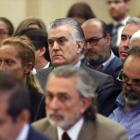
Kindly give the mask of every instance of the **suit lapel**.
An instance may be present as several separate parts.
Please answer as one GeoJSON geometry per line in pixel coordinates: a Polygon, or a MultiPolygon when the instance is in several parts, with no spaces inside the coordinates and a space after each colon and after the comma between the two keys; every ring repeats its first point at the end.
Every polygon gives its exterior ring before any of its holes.
{"type": "Polygon", "coordinates": [[[93,138],[94,138],[96,133],[95,130],[95,126],[93,122],[93,121],[86,120],[84,123],[80,132],[77,140],[93,140],[93,138]]]}
{"type": "Polygon", "coordinates": [[[82,62],[81,63],[80,68],[84,69],[89,75],[91,75],[90,71],[89,71],[87,66],[82,62]]]}
{"type": "Polygon", "coordinates": [[[53,140],[58,140],[57,131],[57,129],[51,125],[46,129],[46,131],[44,133],[53,140]]]}

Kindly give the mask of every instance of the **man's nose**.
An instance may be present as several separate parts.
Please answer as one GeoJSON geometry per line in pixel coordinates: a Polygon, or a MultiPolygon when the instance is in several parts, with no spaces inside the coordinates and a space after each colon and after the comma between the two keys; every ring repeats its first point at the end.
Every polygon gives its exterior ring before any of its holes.
{"type": "Polygon", "coordinates": [[[89,42],[87,42],[86,47],[87,51],[88,50],[92,49],[92,47],[89,42]]]}
{"type": "Polygon", "coordinates": [[[54,50],[59,50],[60,48],[59,44],[56,42],[54,42],[53,49],[54,50]]]}
{"type": "Polygon", "coordinates": [[[57,98],[53,98],[55,99],[51,99],[53,100],[51,101],[49,106],[50,106],[51,109],[55,110],[59,109],[60,103],[60,102],[57,98]]]}
{"type": "Polygon", "coordinates": [[[1,62],[0,65],[0,71],[5,71],[5,68],[4,63],[1,62]]]}

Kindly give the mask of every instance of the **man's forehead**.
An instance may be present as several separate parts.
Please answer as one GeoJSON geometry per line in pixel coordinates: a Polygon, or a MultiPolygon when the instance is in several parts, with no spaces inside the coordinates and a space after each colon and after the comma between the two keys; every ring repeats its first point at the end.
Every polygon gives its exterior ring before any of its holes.
{"type": "Polygon", "coordinates": [[[124,29],[123,28],[122,34],[131,35],[132,36],[136,31],[140,30],[140,24],[130,23],[131,24],[127,24],[124,29]]]}
{"type": "Polygon", "coordinates": [[[52,37],[53,36],[58,36],[58,37],[66,35],[71,35],[72,30],[72,26],[68,24],[64,24],[66,25],[61,25],[50,29],[48,32],[48,38],[52,37]]]}

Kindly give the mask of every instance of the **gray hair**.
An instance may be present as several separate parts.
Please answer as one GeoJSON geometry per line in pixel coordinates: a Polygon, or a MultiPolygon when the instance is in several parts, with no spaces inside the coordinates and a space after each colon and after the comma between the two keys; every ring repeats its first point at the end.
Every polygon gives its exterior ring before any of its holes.
{"type": "Polygon", "coordinates": [[[85,43],[86,45],[85,41],[85,37],[82,29],[79,23],[75,20],[71,18],[59,18],[61,19],[57,19],[50,23],[50,25],[48,27],[48,31],[53,28],[63,25],[71,25],[72,27],[72,32],[71,32],[73,39],[75,43],[81,41],[83,42],[83,49],[81,53],[83,52],[85,48],[85,43]]]}
{"type": "Polygon", "coordinates": [[[90,119],[95,120],[96,116],[95,114],[96,112],[96,98],[95,89],[93,81],[89,76],[83,69],[77,68],[73,66],[68,65],[64,65],[59,67],[54,70],[53,71],[49,76],[48,79],[49,80],[51,76],[62,77],[66,78],[70,77],[74,77],[76,79],[77,83],[76,87],[79,93],[81,98],[92,98],[92,102],[88,109],[85,111],[84,115],[85,119],[90,119]]]}
{"type": "Polygon", "coordinates": [[[136,17],[130,17],[126,23],[126,25],[132,23],[136,24],[140,24],[140,19],[136,17]]]}
{"type": "MultiPolygon", "coordinates": [[[[129,47],[130,50],[132,48],[132,44],[134,40],[140,39],[140,30],[139,30],[133,34],[130,40],[129,47]]],[[[139,45],[140,45],[140,44],[139,43],[139,45]]]]}

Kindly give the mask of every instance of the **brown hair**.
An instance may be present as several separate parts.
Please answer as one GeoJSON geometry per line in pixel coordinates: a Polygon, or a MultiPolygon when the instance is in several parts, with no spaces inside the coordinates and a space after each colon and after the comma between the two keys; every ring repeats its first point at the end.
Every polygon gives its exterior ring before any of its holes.
{"type": "Polygon", "coordinates": [[[38,25],[40,29],[42,29],[47,32],[47,30],[45,24],[42,19],[32,17],[28,17],[30,18],[27,18],[22,21],[21,21],[16,30],[14,34],[15,37],[19,32],[22,32],[20,31],[26,28],[30,25],[34,24],[38,25]]]}
{"type": "MultiPolygon", "coordinates": [[[[5,45],[9,44],[13,45],[14,48],[15,46],[18,52],[19,57],[21,58],[22,64],[24,66],[29,62],[31,62],[33,66],[32,69],[34,68],[35,62],[35,52],[34,47],[31,42],[27,39],[25,39],[18,37],[12,37],[8,38],[4,40],[3,40],[1,45],[5,45]]],[[[27,85],[32,87],[35,90],[42,93],[43,92],[37,79],[36,76],[30,74],[30,71],[27,75],[27,83],[26,83],[27,85]]]]}
{"type": "Polygon", "coordinates": [[[75,17],[79,17],[84,19],[87,20],[93,18],[95,18],[96,17],[91,8],[87,3],[83,2],[79,2],[75,4],[71,6],[71,7],[68,12],[67,17],[71,17],[71,18],[75,17]]]}

